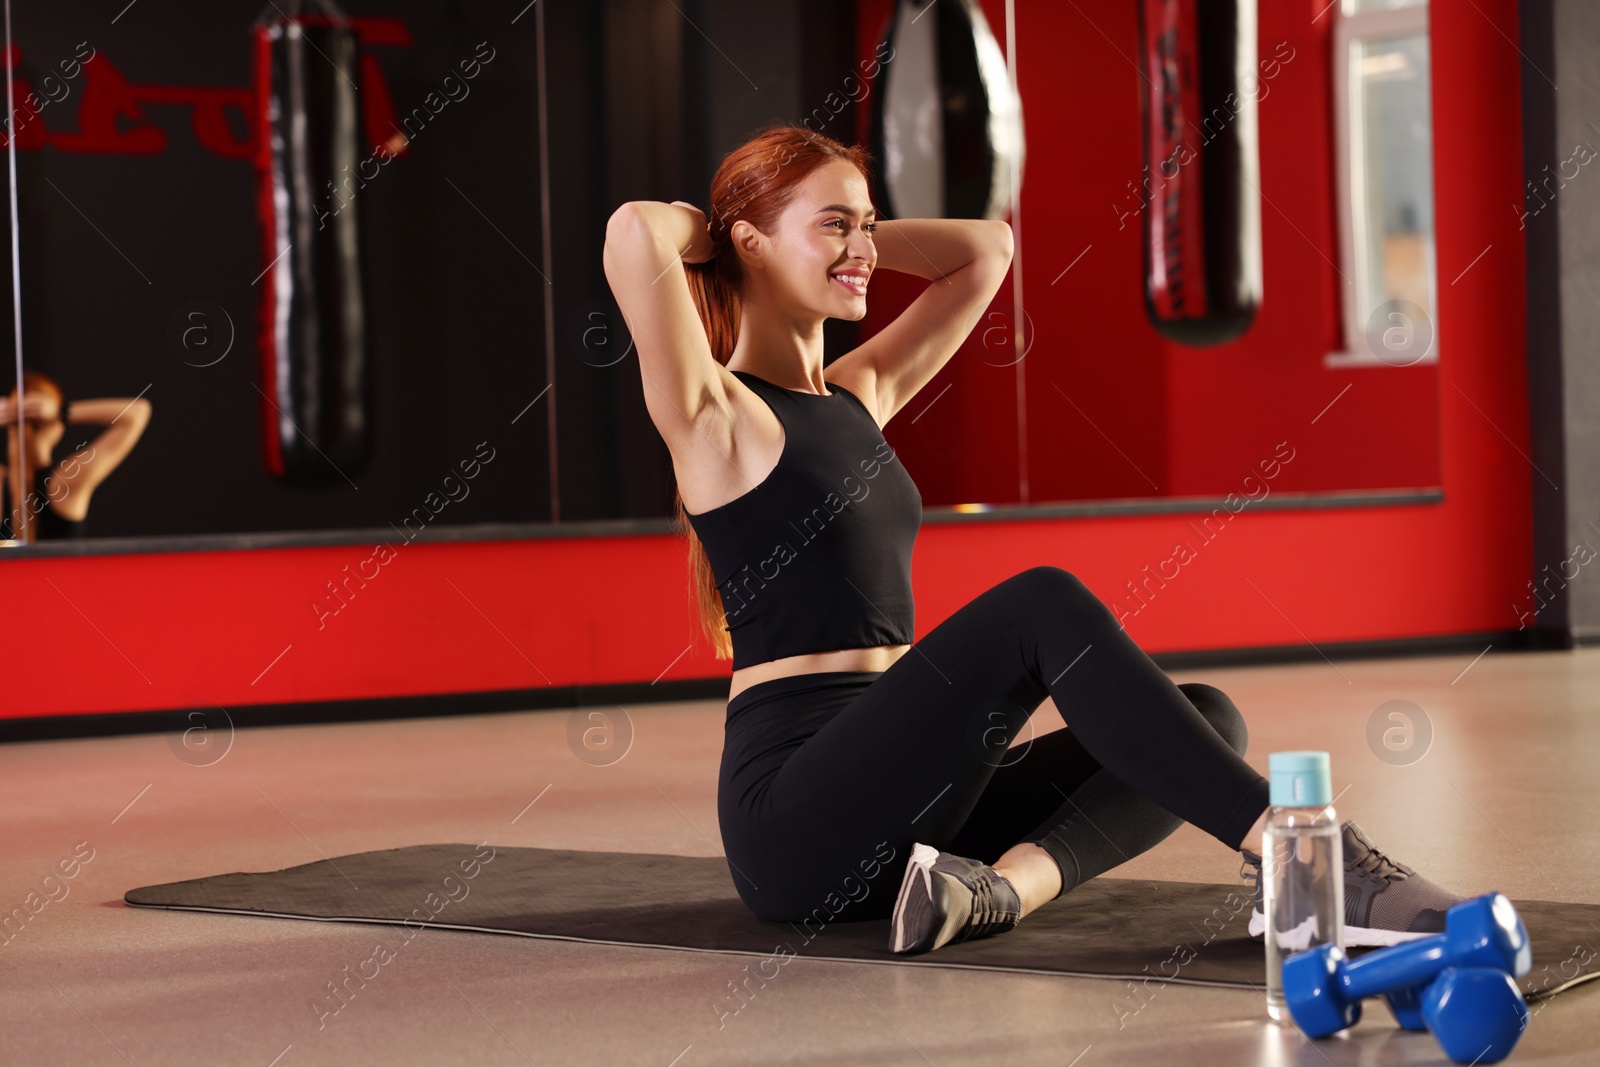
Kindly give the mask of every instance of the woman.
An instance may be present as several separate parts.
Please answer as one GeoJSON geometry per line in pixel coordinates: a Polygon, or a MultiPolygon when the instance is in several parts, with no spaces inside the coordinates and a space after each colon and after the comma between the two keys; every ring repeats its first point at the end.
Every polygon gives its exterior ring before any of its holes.
{"type": "MultiPolygon", "coordinates": [[[[733,667],[718,791],[719,820],[732,877],[745,904],[765,919],[818,923],[890,916],[892,950],[913,953],[1009,929],[1038,906],[1159,843],[1186,819],[1237,851],[1257,873],[1269,783],[1243,760],[1246,724],[1225,693],[1204,684],[1173,685],[1075,576],[1055,566],[1034,566],[992,587],[915,642],[909,557],[921,517],[921,497],[880,431],[936,375],[976,323],[1009,270],[1013,235],[1002,220],[877,220],[869,198],[867,153],[797,127],[775,126],[728,154],[712,180],[710,220],[688,203],[626,202],[609,219],[604,254],[606,274],[638,348],[647,409],[671,452],[703,628],[733,667]],[[886,268],[933,282],[892,324],[824,367],[823,320],[862,318],[871,277],[886,268]],[[1007,748],[1047,695],[1068,725],[1012,750],[1007,748]]],[[[1389,942],[1441,928],[1443,907],[1459,899],[1383,856],[1346,824],[1347,885],[1370,896],[1352,916],[1346,943],[1389,942]]]]}
{"type": "Polygon", "coordinates": [[[0,539],[15,539],[25,532],[29,540],[82,537],[90,500],[95,488],[123,461],[142,435],[151,417],[151,404],[142,398],[107,398],[66,401],[58,384],[42,373],[26,370],[23,375],[24,440],[17,441],[17,390],[0,401],[0,424],[7,428],[6,464],[0,471],[0,539]],[[82,445],[56,465],[52,454],[64,435],[68,421],[77,424],[109,424],[92,442],[82,445]]]}

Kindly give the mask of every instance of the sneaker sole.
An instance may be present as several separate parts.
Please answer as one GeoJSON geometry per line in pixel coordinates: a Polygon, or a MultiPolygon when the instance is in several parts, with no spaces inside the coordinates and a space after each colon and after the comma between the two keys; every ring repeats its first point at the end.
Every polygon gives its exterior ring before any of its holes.
{"type": "Polygon", "coordinates": [[[1425,932],[1410,932],[1381,929],[1345,926],[1343,936],[1343,942],[1346,947],[1386,947],[1435,935],[1425,932]]]}
{"type": "Polygon", "coordinates": [[[892,917],[890,948],[894,953],[909,953],[923,951],[936,942],[942,929],[929,931],[936,908],[931,870],[939,855],[938,850],[921,843],[914,845],[897,898],[892,917]]]}
{"type": "MultiPolygon", "coordinates": [[[[1430,936],[1427,932],[1409,932],[1370,928],[1345,926],[1342,935],[1343,947],[1387,947],[1430,936]]],[[[1248,926],[1248,934],[1252,939],[1264,941],[1265,924],[1264,915],[1261,911],[1252,910],[1248,926]]]]}

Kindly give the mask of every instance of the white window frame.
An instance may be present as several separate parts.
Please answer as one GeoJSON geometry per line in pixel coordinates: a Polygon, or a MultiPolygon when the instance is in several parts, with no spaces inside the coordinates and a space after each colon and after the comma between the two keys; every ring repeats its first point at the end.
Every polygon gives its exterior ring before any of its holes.
{"type": "MultiPolygon", "coordinates": [[[[1364,130],[1353,126],[1353,93],[1357,80],[1352,78],[1353,59],[1360,45],[1370,41],[1421,33],[1428,43],[1430,72],[1433,66],[1428,2],[1392,9],[1344,13],[1351,0],[1339,4],[1333,32],[1333,65],[1337,190],[1341,258],[1356,293],[1340,298],[1345,350],[1324,355],[1325,368],[1409,366],[1437,364],[1440,342],[1436,262],[1429,262],[1428,283],[1432,340],[1428,354],[1404,364],[1389,363],[1368,352],[1362,342],[1366,321],[1375,308],[1368,306],[1370,249],[1358,255],[1357,241],[1365,242],[1368,231],[1364,130]]],[[[1432,156],[1432,92],[1429,88],[1430,178],[1436,178],[1432,156]]],[[[1431,240],[1437,249],[1437,212],[1431,240]]]]}

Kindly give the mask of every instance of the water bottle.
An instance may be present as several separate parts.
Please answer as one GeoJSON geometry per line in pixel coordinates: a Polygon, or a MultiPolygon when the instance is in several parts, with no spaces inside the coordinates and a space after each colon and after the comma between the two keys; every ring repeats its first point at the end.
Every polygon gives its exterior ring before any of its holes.
{"type": "Polygon", "coordinates": [[[1261,847],[1268,1014],[1275,1021],[1293,1023],[1283,997],[1282,960],[1315,944],[1330,942],[1343,948],[1344,868],[1341,825],[1331,803],[1331,779],[1328,752],[1298,751],[1269,754],[1270,805],[1261,847]]]}

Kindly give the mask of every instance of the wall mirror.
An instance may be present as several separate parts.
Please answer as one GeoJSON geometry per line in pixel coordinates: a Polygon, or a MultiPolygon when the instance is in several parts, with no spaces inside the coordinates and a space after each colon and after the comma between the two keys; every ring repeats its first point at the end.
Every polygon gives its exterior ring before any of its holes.
{"type": "MultiPolygon", "coordinates": [[[[639,370],[600,267],[605,218],[624,199],[703,201],[720,156],[760,124],[785,118],[847,141],[862,137],[888,71],[926,64],[942,33],[900,43],[903,68],[874,68],[902,0],[740,3],[729,0],[348,0],[335,10],[318,3],[11,0],[17,277],[5,256],[4,336],[16,336],[11,282],[20,294],[22,372],[46,376],[76,409],[48,459],[57,465],[142,409],[149,417],[115,469],[93,489],[80,531],[85,545],[193,545],[196,537],[253,537],[263,544],[345,537],[531,536],[668,529],[673,493],[671,462],[644,409],[639,370]]],[[[1013,221],[1020,273],[939,377],[885,431],[921,487],[929,519],[1196,507],[1260,486],[1303,503],[1438,496],[1436,343],[1423,357],[1350,359],[1347,254],[1394,272],[1358,275],[1369,294],[1417,297],[1416,270],[1431,269],[1431,185],[1402,164],[1426,138],[1426,21],[1368,26],[1370,41],[1330,57],[1313,36],[1264,9],[1253,32],[1264,289],[1250,328],[1223,344],[1184,344],[1156,330],[1147,309],[1139,214],[1150,205],[1142,112],[1153,85],[1130,60],[1149,36],[1129,0],[1054,5],[1032,0],[947,0],[953,13],[982,26],[1018,88],[1027,145],[1013,221]],[[1341,252],[1341,174],[1360,172],[1398,196],[1369,185],[1354,252],[1341,252]],[[1334,152],[1336,137],[1364,153],[1352,161],[1334,152]],[[1323,121],[1336,90],[1350,107],[1323,121]]],[[[862,323],[828,323],[829,357],[845,352],[915,294],[916,279],[882,278],[862,323]]],[[[955,81],[935,82],[949,123],[955,81]]]]}

